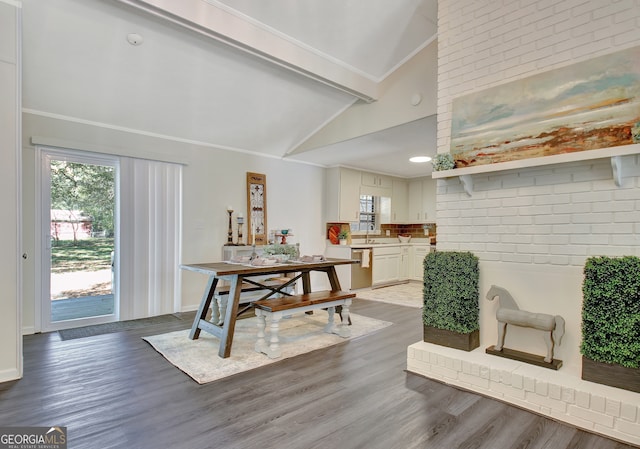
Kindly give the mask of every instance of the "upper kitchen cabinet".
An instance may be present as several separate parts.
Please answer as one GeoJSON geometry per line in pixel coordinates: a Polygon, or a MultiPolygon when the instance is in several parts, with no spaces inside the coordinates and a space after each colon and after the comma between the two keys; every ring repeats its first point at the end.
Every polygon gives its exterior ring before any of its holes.
{"type": "Polygon", "coordinates": [[[373,196],[391,198],[392,196],[392,178],[390,177],[367,172],[361,172],[361,177],[360,194],[373,196]]]}
{"type": "Polygon", "coordinates": [[[327,168],[327,185],[326,208],[328,221],[338,221],[353,222],[359,220],[360,195],[361,179],[361,172],[341,167],[327,168]]]}
{"type": "Polygon", "coordinates": [[[403,223],[408,221],[408,185],[407,181],[399,179],[393,179],[392,182],[391,210],[391,214],[390,218],[392,223],[403,223]]]}
{"type": "Polygon", "coordinates": [[[377,187],[387,189],[392,189],[392,178],[390,177],[366,172],[362,172],[361,177],[362,175],[362,185],[365,186],[377,187]]]}
{"type": "Polygon", "coordinates": [[[413,179],[409,182],[408,191],[408,220],[411,221],[434,223],[436,222],[436,191],[437,181],[429,177],[413,179]]]}
{"type": "Polygon", "coordinates": [[[413,218],[408,215],[408,184],[406,180],[341,167],[327,168],[327,187],[326,208],[328,221],[354,222],[359,220],[360,204],[360,195],[366,195],[379,198],[380,223],[404,223],[413,218]]]}

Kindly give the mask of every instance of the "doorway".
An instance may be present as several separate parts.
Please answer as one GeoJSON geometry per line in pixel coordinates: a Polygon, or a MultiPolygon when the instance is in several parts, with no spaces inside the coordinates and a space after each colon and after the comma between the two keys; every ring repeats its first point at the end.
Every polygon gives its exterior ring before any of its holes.
{"type": "Polygon", "coordinates": [[[118,220],[118,193],[119,164],[117,158],[64,150],[42,149],[40,158],[41,176],[41,188],[40,227],[43,238],[41,249],[41,331],[50,331],[116,321],[119,316],[119,306],[117,262],[118,220]]]}

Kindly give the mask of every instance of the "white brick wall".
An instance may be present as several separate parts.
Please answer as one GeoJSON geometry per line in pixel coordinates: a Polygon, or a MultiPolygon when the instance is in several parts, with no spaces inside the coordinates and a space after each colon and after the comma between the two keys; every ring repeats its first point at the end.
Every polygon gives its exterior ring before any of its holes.
{"type": "MultiPolygon", "coordinates": [[[[497,260],[522,263],[570,265],[583,266],[587,257],[598,255],[640,255],[640,235],[637,230],[640,219],[640,200],[634,198],[640,193],[640,178],[627,176],[622,187],[616,187],[612,178],[609,159],[559,165],[542,168],[474,175],[474,191],[472,197],[466,196],[457,178],[438,180],[438,245],[441,250],[471,250],[482,260],[497,260]],[[601,172],[607,170],[607,176],[600,176],[601,172]]],[[[638,156],[629,156],[623,161],[628,165],[638,165],[638,156]]]]}
{"type": "MultiPolygon", "coordinates": [[[[437,179],[438,250],[471,251],[480,258],[481,299],[492,283],[507,288],[524,310],[562,315],[567,322],[566,335],[555,356],[565,363],[559,372],[545,375],[546,388],[533,376],[496,368],[493,360],[488,366],[492,375],[487,379],[464,369],[456,370],[446,364],[435,369],[428,358],[408,363],[424,370],[423,374],[451,383],[497,397],[585,428],[638,444],[640,439],[640,396],[622,393],[620,398],[604,400],[605,395],[594,395],[590,383],[580,383],[581,299],[582,268],[587,257],[599,255],[640,255],[640,155],[623,156],[623,186],[614,185],[610,160],[603,159],[472,175],[474,192],[469,198],[458,178],[437,179]]],[[[454,98],[607,54],[640,45],[640,0],[439,0],[437,152],[449,152],[452,104],[454,98]]],[[[495,304],[482,300],[480,306],[480,340],[482,349],[496,342],[495,304]]],[[[506,346],[533,353],[540,353],[540,336],[514,328],[509,330],[506,346]]]]}
{"type": "MultiPolygon", "coordinates": [[[[438,180],[438,244],[442,250],[473,250],[481,259],[530,264],[583,265],[585,258],[594,255],[640,255],[640,190],[640,159],[636,156],[624,157],[625,185],[621,188],[614,187],[609,160],[603,160],[472,176],[475,193],[471,199],[467,198],[458,179],[438,180]],[[545,239],[551,232],[555,238],[545,239]]],[[[640,0],[484,0],[439,0],[438,152],[449,152],[452,103],[453,98],[640,44],[640,0]]]]}

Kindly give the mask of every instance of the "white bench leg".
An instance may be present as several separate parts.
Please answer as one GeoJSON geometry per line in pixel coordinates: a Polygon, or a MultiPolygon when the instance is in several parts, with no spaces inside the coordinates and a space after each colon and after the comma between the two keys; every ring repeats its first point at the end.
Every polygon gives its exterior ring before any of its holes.
{"type": "Polygon", "coordinates": [[[335,307],[329,307],[328,309],[327,307],[328,319],[328,323],[324,328],[324,332],[327,333],[334,333],[335,331],[335,307]]]}
{"type": "Polygon", "coordinates": [[[341,317],[342,319],[340,324],[338,328],[337,334],[341,337],[346,338],[351,336],[351,330],[348,324],[349,322],[349,307],[351,304],[351,299],[346,299],[342,307],[341,317]]]}
{"type": "MultiPolygon", "coordinates": [[[[258,328],[257,341],[255,347],[256,352],[265,353],[268,357],[273,358],[281,357],[281,350],[279,344],[279,322],[283,317],[284,311],[274,312],[269,312],[256,307],[255,311],[258,318],[258,328]],[[269,342],[267,345],[265,332],[266,326],[266,317],[269,317],[270,327],[270,335],[269,342]]],[[[349,326],[349,307],[352,303],[351,299],[346,299],[342,304],[342,310],[341,314],[342,322],[337,326],[335,322],[335,306],[326,307],[328,314],[328,321],[323,330],[327,333],[334,333],[343,338],[347,338],[351,336],[351,329],[349,326]]],[[[312,309],[318,309],[323,306],[320,304],[312,309]]],[[[294,309],[286,310],[289,315],[294,309]]]]}
{"type": "Polygon", "coordinates": [[[279,339],[278,335],[279,327],[279,322],[283,315],[282,312],[269,312],[256,308],[255,311],[258,318],[258,331],[257,340],[254,351],[266,354],[270,359],[279,358],[281,355],[281,350],[279,346],[279,339]],[[266,343],[265,336],[266,321],[265,319],[268,315],[270,323],[270,333],[269,344],[266,343]]]}
{"type": "Polygon", "coordinates": [[[282,312],[276,312],[270,314],[270,343],[268,347],[265,352],[269,358],[277,358],[281,356],[281,350],[279,346],[279,339],[278,335],[279,329],[279,322],[283,315],[282,312]]]}
{"type": "Polygon", "coordinates": [[[219,310],[219,318],[217,323],[214,323],[220,326],[222,326],[224,322],[224,317],[226,316],[226,312],[228,300],[228,295],[223,295],[225,296],[221,296],[218,298],[219,310]]]}
{"type": "Polygon", "coordinates": [[[258,319],[258,323],[257,326],[258,330],[257,337],[257,341],[255,345],[255,351],[260,353],[264,352],[265,354],[268,347],[265,338],[265,329],[266,327],[265,316],[262,310],[256,308],[255,313],[258,319]]]}
{"type": "Polygon", "coordinates": [[[211,302],[211,312],[212,310],[211,319],[211,323],[219,325],[221,320],[224,315],[220,310],[219,305],[220,301],[220,297],[216,295],[215,294],[211,302]]]}

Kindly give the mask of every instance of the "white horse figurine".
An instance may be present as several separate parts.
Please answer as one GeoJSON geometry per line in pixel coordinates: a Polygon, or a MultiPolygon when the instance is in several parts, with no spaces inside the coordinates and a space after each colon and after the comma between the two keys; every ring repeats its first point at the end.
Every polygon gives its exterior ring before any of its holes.
{"type": "Polygon", "coordinates": [[[554,343],[560,344],[565,331],[565,321],[561,316],[528,312],[520,310],[517,304],[508,291],[501,287],[492,285],[487,294],[486,298],[491,301],[498,296],[500,305],[496,313],[496,318],[498,322],[498,342],[494,349],[497,351],[502,351],[504,344],[507,324],[511,324],[523,327],[528,327],[549,332],[544,335],[544,339],[547,346],[547,356],[543,359],[547,363],[551,363],[553,359],[554,343]]]}

